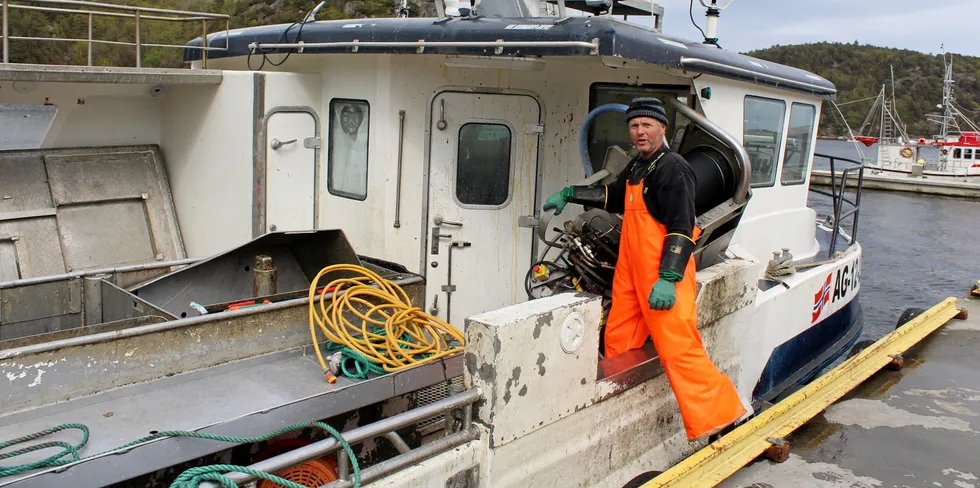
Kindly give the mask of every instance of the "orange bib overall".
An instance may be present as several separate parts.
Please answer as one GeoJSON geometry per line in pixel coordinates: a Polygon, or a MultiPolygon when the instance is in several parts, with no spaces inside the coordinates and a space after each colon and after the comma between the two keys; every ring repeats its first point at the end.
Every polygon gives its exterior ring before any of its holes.
{"type": "MultiPolygon", "coordinates": [[[[696,313],[696,272],[693,256],[687,263],[683,280],[675,285],[676,302],[670,310],[659,311],[650,308],[648,298],[654,284],[659,278],[659,268],[666,227],[654,219],[646,207],[643,197],[643,181],[635,185],[627,184],[620,246],[613,284],[612,307],[605,331],[605,350],[607,358],[642,347],[648,335],[652,338],[671,387],[676,397],[688,439],[714,433],[746,413],[732,382],[716,368],[707,355],[697,328],[696,313]]],[[[700,235],[700,229],[694,227],[695,239],[700,235]]]]}

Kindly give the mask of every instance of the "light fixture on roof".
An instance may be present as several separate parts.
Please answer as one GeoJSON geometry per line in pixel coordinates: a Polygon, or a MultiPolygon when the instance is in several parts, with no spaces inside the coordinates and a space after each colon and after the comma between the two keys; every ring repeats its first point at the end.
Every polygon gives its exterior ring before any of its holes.
{"type": "Polygon", "coordinates": [[[706,16],[706,23],[704,37],[704,43],[714,45],[719,47],[717,31],[718,27],[718,23],[721,11],[729,6],[733,0],[729,0],[723,5],[718,5],[718,0],[699,0],[702,6],[707,9],[706,16]]]}

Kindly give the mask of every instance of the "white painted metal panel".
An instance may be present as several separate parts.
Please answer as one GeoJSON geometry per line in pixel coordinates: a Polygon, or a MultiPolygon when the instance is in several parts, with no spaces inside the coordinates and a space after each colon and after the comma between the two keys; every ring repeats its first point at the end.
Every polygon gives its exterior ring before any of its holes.
{"type": "Polygon", "coordinates": [[[316,125],[313,116],[308,113],[294,112],[279,112],[269,117],[267,131],[268,137],[266,213],[267,230],[272,231],[299,230],[308,230],[314,228],[314,202],[316,159],[316,149],[304,147],[304,139],[316,136],[316,125]]]}
{"type": "Polygon", "coordinates": [[[427,307],[459,328],[467,317],[527,300],[521,284],[532,259],[533,229],[518,226],[519,217],[532,215],[537,168],[538,136],[531,129],[539,123],[540,110],[536,100],[528,96],[446,92],[433,100],[429,168],[430,177],[427,288],[427,307]],[[452,236],[433,238],[432,228],[438,228],[437,234],[452,236]],[[469,246],[450,247],[453,242],[469,246]]]}

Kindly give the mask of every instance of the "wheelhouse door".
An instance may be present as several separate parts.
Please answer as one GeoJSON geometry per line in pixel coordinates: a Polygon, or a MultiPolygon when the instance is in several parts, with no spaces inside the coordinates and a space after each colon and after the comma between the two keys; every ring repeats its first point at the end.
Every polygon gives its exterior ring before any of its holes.
{"type": "Polygon", "coordinates": [[[435,98],[432,107],[430,134],[428,233],[427,254],[427,309],[461,329],[467,317],[525,300],[524,277],[532,261],[533,228],[522,226],[533,213],[540,127],[540,110],[537,101],[530,96],[445,92],[435,98]]]}
{"type": "Polygon", "coordinates": [[[268,118],[267,129],[266,220],[266,231],[310,230],[314,228],[315,184],[317,149],[304,143],[308,139],[317,137],[316,121],[311,113],[303,112],[282,111],[273,114],[268,118]]]}

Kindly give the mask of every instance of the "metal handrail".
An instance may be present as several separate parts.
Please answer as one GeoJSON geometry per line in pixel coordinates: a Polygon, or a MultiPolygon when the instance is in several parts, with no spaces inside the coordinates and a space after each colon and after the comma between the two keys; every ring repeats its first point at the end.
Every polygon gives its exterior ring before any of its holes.
{"type": "Polygon", "coordinates": [[[93,66],[93,44],[136,46],[136,68],[142,67],[142,47],[161,47],[187,49],[196,49],[202,51],[203,68],[207,68],[207,51],[227,51],[230,27],[230,15],[218,14],[111,4],[78,0],[16,0],[21,3],[75,6],[102,10],[89,10],[78,8],[64,8],[19,4],[12,4],[10,0],[0,0],[2,23],[2,63],[9,63],[9,41],[15,40],[74,42],[84,42],[88,44],[87,66],[93,66]],[[55,13],[87,15],[87,38],[66,38],[19,36],[10,36],[8,23],[9,9],[15,9],[55,13]],[[140,20],[150,20],[176,22],[202,22],[202,46],[197,46],[145,43],[141,41],[140,20]],[[94,16],[135,19],[135,42],[102,40],[93,38],[93,20],[94,16]],[[207,45],[208,28],[207,21],[225,21],[225,36],[226,42],[224,47],[213,47],[207,45]],[[161,15],[144,15],[144,13],[159,14],[161,15]]]}
{"type": "Polygon", "coordinates": [[[841,232],[840,224],[843,219],[853,216],[850,233],[848,237],[848,246],[857,241],[858,221],[863,184],[865,165],[852,159],[815,153],[814,156],[828,159],[830,164],[831,191],[828,192],[811,187],[809,191],[830,197],[833,201],[833,227],[828,257],[833,257],[836,251],[837,239],[841,232]],[[858,179],[855,190],[854,200],[849,199],[845,194],[849,178],[852,173],[856,173],[858,179]],[[835,163],[838,160],[852,165],[842,169],[838,186],[837,169],[835,163]],[[845,202],[852,207],[844,211],[845,202]]]}

